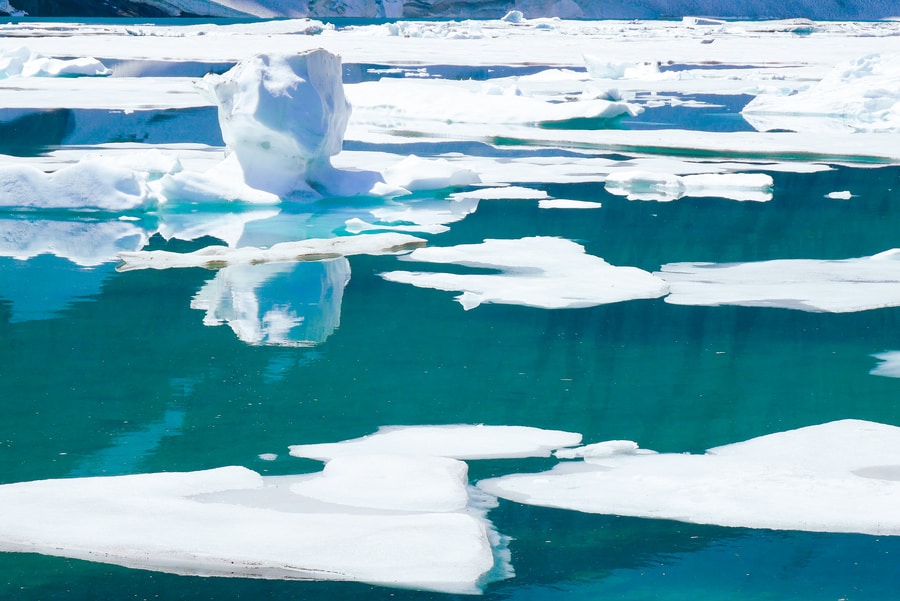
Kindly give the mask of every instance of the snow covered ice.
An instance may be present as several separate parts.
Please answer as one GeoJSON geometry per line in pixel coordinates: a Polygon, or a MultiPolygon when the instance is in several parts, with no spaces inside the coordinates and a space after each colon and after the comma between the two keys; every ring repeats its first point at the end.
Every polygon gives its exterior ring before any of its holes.
{"type": "MultiPolygon", "coordinates": [[[[674,520],[727,526],[829,532],[853,532],[880,535],[900,535],[900,524],[895,509],[900,499],[900,464],[896,463],[900,446],[900,427],[857,420],[845,420],[768,435],[713,449],[702,455],[647,452],[623,441],[585,450],[582,461],[561,463],[549,472],[505,476],[481,481],[478,486],[493,495],[524,503],[588,512],[674,520]]],[[[579,453],[559,454],[573,459],[579,453]]]]}
{"type": "Polygon", "coordinates": [[[501,274],[458,274],[431,272],[390,271],[381,275],[387,280],[421,287],[463,292],[457,299],[465,310],[469,310],[483,303],[504,303],[549,308],[572,308],[663,296],[668,290],[663,280],[637,268],[614,266],[599,258],[585,253],[583,247],[568,240],[546,237],[534,237],[517,240],[486,240],[483,244],[451,247],[429,247],[413,251],[403,260],[457,264],[469,267],[501,269],[501,274]]]}

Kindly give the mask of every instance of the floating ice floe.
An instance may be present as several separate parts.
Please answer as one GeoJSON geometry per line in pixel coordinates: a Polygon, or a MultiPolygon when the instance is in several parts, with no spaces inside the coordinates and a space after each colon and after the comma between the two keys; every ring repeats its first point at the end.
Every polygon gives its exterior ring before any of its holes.
{"type": "Polygon", "coordinates": [[[358,456],[341,458],[317,475],[265,477],[243,467],[227,467],[205,471],[37,481],[0,486],[0,550],[48,554],[180,574],[278,579],[349,581],[468,594],[480,593],[480,584],[512,575],[503,540],[484,515],[490,500],[479,494],[469,495],[466,464],[448,458],[358,456]]]}
{"type": "Polygon", "coordinates": [[[383,178],[388,187],[406,191],[429,190],[472,185],[481,181],[477,173],[467,168],[458,166],[443,158],[433,159],[424,159],[414,155],[409,155],[397,163],[382,171],[383,178]]]}
{"type": "Polygon", "coordinates": [[[240,264],[227,266],[217,271],[215,277],[204,285],[191,301],[191,308],[205,311],[203,323],[208,326],[227,324],[241,341],[251,345],[310,347],[325,341],[339,326],[343,291],[350,279],[350,264],[344,256],[326,260],[256,265],[240,264]]]}
{"type": "Polygon", "coordinates": [[[657,80],[664,79],[677,79],[678,75],[674,72],[661,73],[658,62],[646,61],[642,62],[610,61],[597,56],[585,54],[583,58],[589,75],[595,79],[610,79],[614,80],[623,79],[657,80]]]}
{"type": "Polygon", "coordinates": [[[347,85],[347,91],[354,108],[353,124],[357,127],[364,124],[400,128],[414,122],[435,121],[445,124],[467,123],[474,124],[534,124],[563,122],[575,119],[611,119],[625,115],[635,116],[643,111],[642,107],[630,103],[596,98],[567,102],[551,102],[539,98],[509,93],[497,93],[496,84],[486,84],[480,91],[459,83],[439,80],[416,80],[385,78],[378,81],[347,85]]]}
{"type": "Polygon", "coordinates": [[[779,129],[803,132],[823,131],[880,132],[900,132],[900,54],[891,55],[871,54],[838,65],[820,81],[803,90],[784,91],[780,94],[760,94],[744,107],[741,114],[758,131],[779,129]]]}
{"type": "Polygon", "coordinates": [[[718,173],[682,175],[635,170],[612,172],[606,179],[605,186],[608,192],[635,200],[673,201],[685,197],[716,197],[734,200],[763,202],[771,200],[773,183],[771,176],[764,174],[718,173]]]}
{"type": "Polygon", "coordinates": [[[849,191],[834,191],[826,194],[826,198],[838,200],[850,200],[854,195],[849,191]]]}
{"type": "Polygon", "coordinates": [[[67,77],[90,76],[109,76],[112,72],[96,59],[89,57],[70,59],[61,59],[48,57],[32,51],[24,46],[9,50],[0,50],[0,79],[11,77],[67,77]]]}
{"type": "Polygon", "coordinates": [[[197,267],[220,267],[237,264],[254,264],[270,262],[288,262],[358,254],[388,254],[407,251],[411,248],[425,243],[424,239],[401,233],[379,233],[278,243],[269,248],[211,246],[189,253],[178,253],[166,251],[151,251],[125,252],[118,254],[123,262],[119,269],[123,271],[148,268],[159,269],[197,267]]]}
{"type": "Polygon", "coordinates": [[[670,294],[664,299],[671,304],[705,306],[732,305],[774,307],[816,312],[852,312],[900,306],[900,250],[893,249],[869,257],[835,260],[787,259],[756,262],[723,264],[709,263],[674,263],[663,265],[656,275],[668,282],[670,294]]]}
{"type": "Polygon", "coordinates": [[[896,510],[900,501],[900,427],[857,420],[844,420],[765,436],[708,450],[705,454],[658,454],[618,442],[612,450],[592,457],[588,452],[583,461],[561,463],[550,471],[536,474],[516,474],[480,481],[477,485],[490,494],[523,503],[595,513],[664,519],[725,526],[886,535],[900,535],[900,515],[896,510]]]}
{"type": "Polygon", "coordinates": [[[549,237],[531,237],[514,240],[487,240],[480,244],[417,249],[403,259],[414,261],[457,264],[469,267],[502,270],[500,274],[457,274],[433,272],[392,271],[381,274],[385,280],[447,291],[463,291],[457,299],[466,311],[485,303],[515,304],[552,309],[586,307],[628,300],[656,298],[665,295],[668,289],[664,280],[638,268],[614,266],[599,258],[585,253],[583,246],[568,240],[549,237]]]}
{"type": "Polygon", "coordinates": [[[382,427],[376,433],[356,439],[333,443],[295,445],[290,447],[291,456],[325,460],[362,454],[380,454],[423,455],[461,459],[519,458],[530,457],[548,457],[553,450],[578,445],[581,441],[581,434],[522,426],[460,425],[435,426],[402,426],[382,427]]]}

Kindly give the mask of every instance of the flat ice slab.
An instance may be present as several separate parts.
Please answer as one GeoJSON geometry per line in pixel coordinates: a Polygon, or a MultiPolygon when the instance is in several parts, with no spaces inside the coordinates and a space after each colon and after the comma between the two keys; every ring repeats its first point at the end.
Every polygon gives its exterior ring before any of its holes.
{"type": "MultiPolygon", "coordinates": [[[[449,458],[365,456],[342,459],[316,475],[265,478],[243,467],[227,467],[204,471],[38,481],[0,486],[0,550],[41,553],[181,574],[300,580],[339,580],[470,594],[480,592],[479,583],[496,567],[493,547],[501,541],[479,508],[468,501],[466,464],[449,458]]],[[[512,573],[508,565],[497,572],[502,578],[512,573]]]]}
{"type": "Polygon", "coordinates": [[[463,291],[457,299],[467,311],[484,303],[516,304],[544,308],[576,308],[637,299],[657,298],[666,294],[667,286],[663,280],[639,268],[614,266],[598,257],[587,254],[581,245],[565,239],[549,237],[530,237],[511,240],[487,240],[483,243],[450,247],[432,247],[417,249],[403,259],[414,261],[455,264],[471,267],[503,270],[501,274],[457,274],[433,272],[392,271],[381,275],[387,280],[446,291],[463,291]]]}
{"type": "Polygon", "coordinates": [[[289,447],[292,456],[325,460],[349,455],[375,453],[413,454],[464,459],[547,457],[553,450],[578,445],[582,436],[576,433],[519,426],[462,425],[383,427],[373,434],[356,439],[334,443],[296,445],[289,447]]]}
{"type": "Polygon", "coordinates": [[[714,448],[701,455],[669,453],[661,455],[619,442],[600,452],[587,452],[585,460],[562,463],[546,473],[510,475],[481,481],[477,485],[490,494],[522,503],[596,513],[666,519],[725,526],[886,535],[900,535],[900,427],[858,420],[844,420],[764,436],[739,443],[714,448]]]}
{"type": "Polygon", "coordinates": [[[723,264],[709,263],[674,263],[663,265],[657,275],[669,284],[670,292],[665,301],[672,304],[705,306],[722,305],[765,306],[817,312],[852,312],[898,306],[900,302],[900,251],[893,249],[869,257],[835,260],[787,259],[756,262],[723,264]]]}

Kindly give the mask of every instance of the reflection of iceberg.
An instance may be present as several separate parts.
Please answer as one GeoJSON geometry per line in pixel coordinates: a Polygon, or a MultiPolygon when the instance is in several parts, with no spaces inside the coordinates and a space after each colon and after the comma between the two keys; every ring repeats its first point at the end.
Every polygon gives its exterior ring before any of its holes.
{"type": "Polygon", "coordinates": [[[163,438],[178,435],[183,425],[185,414],[184,410],[171,408],[166,410],[161,420],[153,422],[140,429],[116,436],[111,442],[110,446],[80,461],[77,467],[71,471],[70,476],[117,475],[131,473],[145,458],[155,450],[163,438]]]}
{"type": "Polygon", "coordinates": [[[204,325],[217,325],[227,323],[240,340],[249,344],[288,346],[309,346],[322,342],[339,327],[343,290],[350,278],[350,265],[345,257],[330,260],[256,265],[232,265],[218,271],[215,278],[204,285],[191,302],[191,308],[205,310],[204,325]]]}
{"type": "Polygon", "coordinates": [[[50,254],[67,259],[79,266],[90,267],[117,260],[118,253],[125,251],[136,251],[143,247],[149,239],[149,232],[134,222],[122,221],[67,220],[30,219],[10,218],[0,220],[0,255],[25,260],[43,254],[50,254]]]}
{"type": "Polygon", "coordinates": [[[562,463],[547,473],[510,475],[480,482],[478,486],[491,494],[529,504],[571,509],[585,512],[679,520],[689,522],[742,527],[900,535],[900,463],[900,428],[871,422],[846,420],[769,435],[707,451],[706,455],[662,454],[624,449],[579,461],[562,463]]]}
{"type": "Polygon", "coordinates": [[[463,292],[457,299],[467,311],[483,303],[517,304],[545,308],[577,308],[637,299],[658,298],[668,291],[664,281],[639,268],[612,266],[602,259],[585,253],[582,246],[568,240],[549,237],[533,237],[516,240],[487,240],[481,244],[416,249],[405,258],[414,261],[455,264],[471,267],[504,270],[499,274],[461,274],[430,272],[391,271],[381,275],[389,281],[407,283],[419,287],[463,292]]]}
{"type": "Polygon", "coordinates": [[[722,264],[708,263],[675,263],[664,265],[656,275],[669,283],[670,293],[665,300],[672,304],[709,306],[720,305],[762,306],[826,312],[851,312],[900,306],[900,251],[894,249],[869,257],[836,260],[788,259],[743,263],[722,264]]]}
{"type": "Polygon", "coordinates": [[[42,553],[182,574],[300,580],[352,581],[457,593],[479,593],[479,584],[511,575],[502,540],[485,516],[487,499],[478,494],[468,497],[466,465],[458,461],[431,457],[350,457],[318,474],[264,478],[243,467],[227,467],[200,472],[147,474],[99,478],[79,478],[10,484],[0,487],[0,550],[42,553]],[[424,473],[439,486],[425,491],[414,479],[424,473]]]}

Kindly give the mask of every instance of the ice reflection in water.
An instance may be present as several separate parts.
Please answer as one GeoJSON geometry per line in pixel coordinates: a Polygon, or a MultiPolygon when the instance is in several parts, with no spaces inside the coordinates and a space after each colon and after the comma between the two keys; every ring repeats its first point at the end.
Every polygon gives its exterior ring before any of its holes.
{"type": "Polygon", "coordinates": [[[346,258],[339,257],[330,260],[256,265],[234,265],[223,268],[195,296],[191,302],[192,308],[206,311],[203,323],[212,326],[227,323],[241,341],[254,345],[295,346],[312,346],[326,340],[339,326],[341,303],[344,289],[350,278],[350,265],[346,258]]]}

